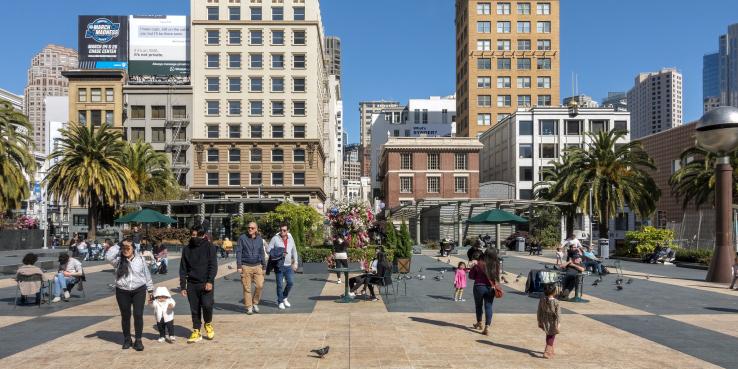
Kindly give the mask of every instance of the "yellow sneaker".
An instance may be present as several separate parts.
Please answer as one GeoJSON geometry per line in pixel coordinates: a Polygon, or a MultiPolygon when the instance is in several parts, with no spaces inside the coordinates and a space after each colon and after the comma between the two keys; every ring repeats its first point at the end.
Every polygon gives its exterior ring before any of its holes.
{"type": "Polygon", "coordinates": [[[204,324],[205,332],[205,336],[208,340],[212,340],[213,339],[215,335],[213,327],[211,323],[206,323],[204,324]]]}
{"type": "Polygon", "coordinates": [[[198,342],[202,340],[202,336],[199,329],[194,329],[191,334],[188,340],[187,339],[187,343],[193,343],[198,342]]]}

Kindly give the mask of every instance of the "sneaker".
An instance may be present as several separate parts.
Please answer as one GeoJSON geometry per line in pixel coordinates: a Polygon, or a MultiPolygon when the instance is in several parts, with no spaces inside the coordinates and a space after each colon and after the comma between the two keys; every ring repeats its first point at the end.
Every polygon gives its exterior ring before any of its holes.
{"type": "Polygon", "coordinates": [[[193,343],[198,342],[202,340],[202,336],[199,329],[194,329],[191,334],[188,340],[187,339],[187,343],[193,343]]]}
{"type": "Polygon", "coordinates": [[[281,310],[285,310],[285,304],[283,303],[279,303],[278,308],[281,310]]]}
{"type": "Polygon", "coordinates": [[[463,302],[467,301],[463,298],[462,297],[459,301],[463,302]]]}
{"type": "Polygon", "coordinates": [[[205,323],[204,326],[206,334],[205,336],[208,340],[212,340],[213,339],[215,335],[212,323],[205,323]]]}
{"type": "Polygon", "coordinates": [[[259,313],[259,309],[258,305],[253,305],[253,312],[255,313],[259,313]]]}
{"type": "Polygon", "coordinates": [[[349,296],[352,298],[355,298],[356,296],[356,294],[352,292],[349,292],[349,296]]]}
{"type": "Polygon", "coordinates": [[[168,336],[167,341],[167,342],[172,343],[174,343],[176,341],[176,337],[174,336],[168,336]]]}
{"type": "Polygon", "coordinates": [[[248,315],[252,315],[253,313],[253,308],[249,307],[251,308],[247,308],[246,310],[246,314],[248,315]]]}
{"type": "Polygon", "coordinates": [[[371,302],[377,301],[380,300],[376,297],[372,297],[368,300],[371,302]]]}
{"type": "Polygon", "coordinates": [[[166,341],[165,337],[160,337],[157,341],[160,343],[164,343],[166,341]]]}
{"type": "Polygon", "coordinates": [[[70,298],[70,293],[68,291],[64,291],[64,299],[67,300],[70,298]]]}
{"type": "Polygon", "coordinates": [[[140,339],[136,339],[133,345],[134,350],[137,351],[143,351],[144,349],[144,347],[141,340],[140,339]]]}
{"type": "Polygon", "coordinates": [[[53,303],[57,303],[61,301],[61,298],[58,296],[57,296],[53,298],[51,302],[53,303]]]}
{"type": "Polygon", "coordinates": [[[342,282],[340,278],[339,278],[336,283],[338,284],[342,284],[342,282]]]}
{"type": "Polygon", "coordinates": [[[291,307],[291,305],[287,299],[286,297],[283,301],[285,307],[289,307],[287,308],[291,307]]]}

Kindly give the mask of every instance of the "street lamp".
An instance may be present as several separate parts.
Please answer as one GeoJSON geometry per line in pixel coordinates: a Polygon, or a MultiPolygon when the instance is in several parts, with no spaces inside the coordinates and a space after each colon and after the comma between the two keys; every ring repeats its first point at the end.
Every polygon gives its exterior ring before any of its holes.
{"type": "Polygon", "coordinates": [[[726,283],[732,280],[732,266],[735,255],[735,249],[733,245],[732,214],[732,192],[733,180],[732,175],[733,169],[730,163],[730,153],[738,147],[738,109],[734,107],[720,107],[707,113],[697,122],[696,131],[697,146],[718,155],[715,167],[716,185],[715,201],[716,221],[715,247],[709,269],[705,281],[712,282],[726,283]]]}

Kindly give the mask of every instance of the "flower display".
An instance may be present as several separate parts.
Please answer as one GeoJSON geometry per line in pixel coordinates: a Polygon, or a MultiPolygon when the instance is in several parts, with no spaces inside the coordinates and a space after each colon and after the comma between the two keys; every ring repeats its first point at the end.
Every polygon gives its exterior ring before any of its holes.
{"type": "Polygon", "coordinates": [[[36,229],[39,227],[39,223],[38,219],[30,217],[26,215],[23,215],[16,219],[15,228],[18,229],[36,229]]]}
{"type": "Polygon", "coordinates": [[[374,222],[374,215],[370,207],[362,203],[350,202],[337,202],[326,211],[326,221],[331,226],[334,239],[340,236],[348,239],[352,246],[365,247],[369,242],[369,238],[368,231],[372,226],[374,222]]]}

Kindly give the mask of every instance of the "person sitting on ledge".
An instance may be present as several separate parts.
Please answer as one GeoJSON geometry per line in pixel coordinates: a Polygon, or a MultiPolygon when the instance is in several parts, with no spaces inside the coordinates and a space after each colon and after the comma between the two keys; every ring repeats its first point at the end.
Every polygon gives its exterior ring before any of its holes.
{"type": "Polygon", "coordinates": [[[54,297],[52,301],[54,303],[61,301],[61,296],[63,292],[65,302],[69,300],[71,287],[79,282],[83,275],[83,269],[80,261],[71,257],[66,253],[61,253],[58,258],[59,264],[58,272],[54,278],[53,293],[54,297]]]}
{"type": "Polygon", "coordinates": [[[563,282],[563,289],[561,293],[561,299],[565,300],[569,298],[569,294],[576,288],[577,278],[578,275],[586,270],[582,262],[582,257],[576,253],[571,260],[565,263],[562,267],[566,274],[565,274],[563,282]]]}

